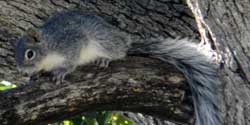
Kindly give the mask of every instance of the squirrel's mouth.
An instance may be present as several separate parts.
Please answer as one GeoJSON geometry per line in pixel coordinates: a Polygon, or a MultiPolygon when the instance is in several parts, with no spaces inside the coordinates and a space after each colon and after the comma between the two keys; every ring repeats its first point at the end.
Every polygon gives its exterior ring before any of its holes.
{"type": "Polygon", "coordinates": [[[17,67],[18,72],[20,73],[25,77],[29,77],[37,73],[37,71],[36,71],[31,68],[25,67],[26,68],[22,67],[17,67]]]}

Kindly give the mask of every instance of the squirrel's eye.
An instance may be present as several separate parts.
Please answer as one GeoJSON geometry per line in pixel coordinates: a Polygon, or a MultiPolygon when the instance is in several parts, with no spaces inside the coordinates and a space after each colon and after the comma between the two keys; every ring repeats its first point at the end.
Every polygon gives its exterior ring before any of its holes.
{"type": "Polygon", "coordinates": [[[25,51],[25,57],[27,60],[31,60],[34,59],[35,55],[35,52],[33,50],[29,49],[25,51]]]}

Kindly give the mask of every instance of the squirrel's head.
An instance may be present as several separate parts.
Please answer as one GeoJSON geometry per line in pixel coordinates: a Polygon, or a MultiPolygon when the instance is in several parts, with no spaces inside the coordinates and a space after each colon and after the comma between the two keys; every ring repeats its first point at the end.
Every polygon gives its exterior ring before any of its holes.
{"type": "Polygon", "coordinates": [[[30,76],[31,75],[39,71],[39,70],[37,67],[38,63],[41,61],[42,55],[41,47],[39,37],[39,33],[34,29],[28,29],[27,34],[25,35],[17,41],[15,48],[15,56],[17,67],[17,68],[20,72],[30,76]]]}

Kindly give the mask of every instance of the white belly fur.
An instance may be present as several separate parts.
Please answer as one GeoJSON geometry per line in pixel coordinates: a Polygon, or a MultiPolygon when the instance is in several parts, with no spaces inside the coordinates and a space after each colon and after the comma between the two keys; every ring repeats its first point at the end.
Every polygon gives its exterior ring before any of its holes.
{"type": "Polygon", "coordinates": [[[57,53],[51,53],[49,54],[43,59],[42,60],[40,64],[39,63],[37,68],[40,72],[40,70],[50,71],[58,67],[62,66],[65,60],[65,58],[61,55],[57,53]]]}
{"type": "Polygon", "coordinates": [[[96,60],[96,59],[100,57],[109,58],[109,57],[105,51],[104,53],[104,50],[98,43],[94,41],[90,41],[88,46],[83,46],[80,52],[80,57],[77,64],[79,65],[83,65],[91,62],[96,60]]]}
{"type": "MultiPolygon", "coordinates": [[[[76,65],[82,65],[87,64],[91,62],[96,60],[97,58],[102,57],[106,58],[110,58],[111,57],[107,56],[107,52],[104,52],[104,50],[100,45],[93,41],[92,40],[88,46],[83,46],[80,52],[80,57],[77,61],[76,59],[76,65]]],[[[53,52],[49,54],[37,65],[38,72],[39,71],[41,70],[50,71],[58,67],[62,66],[66,59],[64,56],[54,52],[53,52]]]]}

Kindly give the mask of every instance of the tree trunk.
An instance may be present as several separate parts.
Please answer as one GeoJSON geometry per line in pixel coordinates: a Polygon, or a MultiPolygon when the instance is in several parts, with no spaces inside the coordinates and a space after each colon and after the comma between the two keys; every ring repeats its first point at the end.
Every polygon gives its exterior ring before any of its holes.
{"type": "Polygon", "coordinates": [[[214,46],[214,47],[220,55],[221,63],[222,61],[221,76],[222,80],[224,81],[223,96],[224,105],[221,106],[222,110],[225,124],[230,125],[250,125],[250,106],[249,108],[250,100],[250,93],[249,84],[250,80],[249,55],[250,57],[249,48],[250,47],[249,40],[250,31],[248,27],[250,24],[249,19],[250,15],[249,11],[250,5],[250,1],[244,1],[246,0],[238,1],[231,0],[227,1],[198,0],[189,0],[188,3],[194,14],[198,25],[198,30],[202,39],[210,41],[214,46]]]}
{"type": "Polygon", "coordinates": [[[108,21],[122,30],[142,40],[151,37],[190,37],[198,39],[204,44],[210,44],[217,52],[219,61],[221,62],[221,79],[224,84],[222,101],[225,102],[221,105],[223,122],[228,125],[246,125],[250,124],[250,95],[249,84],[250,80],[249,51],[250,46],[249,41],[249,15],[250,2],[245,0],[237,1],[232,0],[224,1],[202,0],[127,0],[120,1],[116,0],[36,0],[32,1],[20,0],[0,0],[0,80],[5,80],[13,82],[21,87],[1,94],[0,111],[0,121],[4,124],[27,124],[38,123],[43,124],[81,113],[86,111],[105,110],[124,110],[136,112],[140,112],[179,123],[185,123],[192,122],[193,114],[192,104],[188,88],[182,75],[171,66],[163,66],[159,61],[150,59],[136,57],[128,57],[126,60],[112,63],[108,69],[100,70],[93,66],[81,67],[67,78],[65,83],[61,85],[55,85],[44,77],[27,85],[21,86],[24,82],[25,78],[17,73],[15,66],[14,55],[14,50],[12,44],[28,27],[39,27],[51,15],[56,12],[69,9],[77,9],[94,12],[103,15],[108,21]]]}

